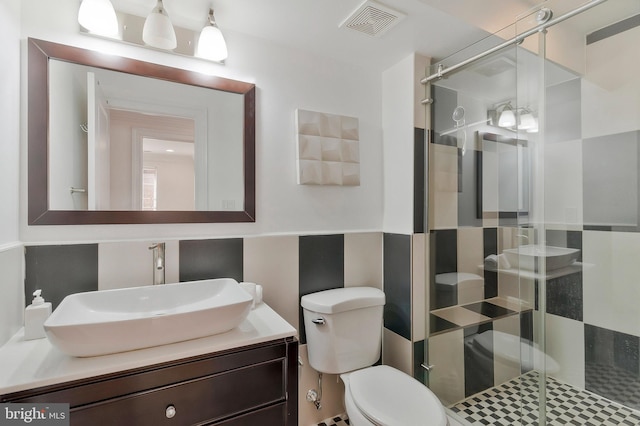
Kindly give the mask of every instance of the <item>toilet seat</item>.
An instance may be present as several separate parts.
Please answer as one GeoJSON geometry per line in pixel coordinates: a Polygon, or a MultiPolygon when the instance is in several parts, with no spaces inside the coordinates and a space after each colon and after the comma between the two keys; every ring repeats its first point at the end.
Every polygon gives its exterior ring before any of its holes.
{"type": "Polygon", "coordinates": [[[364,416],[375,424],[382,426],[411,426],[423,424],[428,420],[428,424],[434,426],[447,425],[447,419],[444,408],[436,396],[426,387],[416,380],[404,373],[389,366],[382,365],[359,370],[349,374],[349,390],[354,403],[364,416]]]}

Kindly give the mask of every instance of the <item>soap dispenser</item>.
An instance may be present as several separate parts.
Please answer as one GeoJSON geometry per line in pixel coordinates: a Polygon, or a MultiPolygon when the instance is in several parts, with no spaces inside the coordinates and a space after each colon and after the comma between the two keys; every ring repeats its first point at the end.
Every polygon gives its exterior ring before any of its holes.
{"type": "Polygon", "coordinates": [[[24,333],[24,340],[32,340],[46,337],[45,331],[43,325],[45,321],[50,315],[52,311],[52,306],[50,302],[45,302],[41,295],[41,290],[39,289],[33,293],[34,298],[31,304],[25,308],[24,333]]]}

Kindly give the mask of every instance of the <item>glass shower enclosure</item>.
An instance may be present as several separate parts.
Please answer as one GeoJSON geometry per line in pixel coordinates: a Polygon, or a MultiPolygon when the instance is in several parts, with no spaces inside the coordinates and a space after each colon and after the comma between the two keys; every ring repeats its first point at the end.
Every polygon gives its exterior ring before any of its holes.
{"type": "Polygon", "coordinates": [[[427,337],[425,347],[426,382],[452,414],[472,424],[608,424],[640,424],[640,358],[640,48],[640,2],[621,0],[580,3],[549,0],[515,18],[513,25],[433,65],[425,74],[434,77],[426,84],[431,102],[428,113],[431,121],[428,144],[427,337]]]}

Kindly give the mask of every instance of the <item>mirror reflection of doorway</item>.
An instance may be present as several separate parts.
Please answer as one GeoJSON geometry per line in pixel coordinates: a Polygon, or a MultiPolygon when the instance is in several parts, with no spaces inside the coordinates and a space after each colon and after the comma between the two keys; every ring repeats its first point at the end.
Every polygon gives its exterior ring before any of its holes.
{"type": "Polygon", "coordinates": [[[142,210],[153,211],[157,211],[157,170],[155,167],[143,168],[142,191],[142,210]]]}
{"type": "Polygon", "coordinates": [[[190,118],[118,109],[110,109],[111,149],[112,168],[111,179],[111,209],[134,210],[183,211],[196,210],[197,175],[203,172],[204,167],[198,167],[195,160],[196,156],[195,135],[196,120],[190,118]],[[155,191],[144,194],[145,180],[149,181],[154,176],[155,191]],[[146,169],[154,169],[155,173],[142,173],[146,169]]]}
{"type": "Polygon", "coordinates": [[[141,187],[137,192],[141,198],[141,210],[195,210],[194,151],[194,142],[165,140],[144,137],[142,143],[142,172],[141,187]]]}
{"type": "Polygon", "coordinates": [[[161,106],[130,102],[124,107],[114,107],[104,94],[100,83],[92,72],[87,72],[88,128],[88,166],[87,170],[88,206],[90,210],[120,209],[129,210],[170,210],[185,211],[196,210],[195,179],[196,174],[195,157],[195,134],[196,120],[189,117],[175,116],[161,106]],[[126,178],[130,170],[131,176],[126,178]]]}

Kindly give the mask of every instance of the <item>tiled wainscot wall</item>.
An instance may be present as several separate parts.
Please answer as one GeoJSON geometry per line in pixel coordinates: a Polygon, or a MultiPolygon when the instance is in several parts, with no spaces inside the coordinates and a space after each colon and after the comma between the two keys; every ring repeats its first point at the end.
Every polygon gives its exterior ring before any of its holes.
{"type": "MultiPolygon", "coordinates": [[[[305,400],[306,390],[317,388],[317,374],[308,366],[305,334],[299,300],[303,295],[323,290],[347,286],[370,286],[384,288],[387,296],[384,318],[384,362],[398,367],[410,374],[413,370],[411,338],[412,334],[412,278],[416,278],[411,259],[412,252],[422,259],[423,235],[413,236],[373,232],[324,235],[301,235],[166,241],[166,283],[224,277],[261,284],[264,288],[264,300],[299,331],[301,359],[304,365],[301,369],[300,413],[302,424],[313,423],[344,411],[342,383],[333,375],[323,379],[323,409],[318,411],[305,400]]],[[[79,292],[111,289],[152,284],[152,253],[148,247],[156,241],[126,241],[60,245],[27,245],[25,250],[26,274],[24,290],[27,303],[31,300],[31,293],[38,287],[55,308],[67,294],[79,292]]]]}

